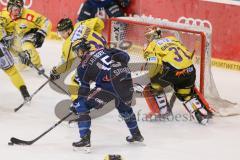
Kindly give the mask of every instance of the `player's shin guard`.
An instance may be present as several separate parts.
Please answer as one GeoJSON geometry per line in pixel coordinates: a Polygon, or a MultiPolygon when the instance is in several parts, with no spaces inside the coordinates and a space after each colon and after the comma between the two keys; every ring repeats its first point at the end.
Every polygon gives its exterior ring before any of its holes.
{"type": "Polygon", "coordinates": [[[163,117],[167,116],[171,114],[171,108],[167,100],[167,98],[164,92],[164,91],[157,93],[157,95],[153,94],[149,86],[148,86],[144,88],[144,92],[143,93],[146,101],[150,110],[150,113],[148,115],[149,118],[153,116],[154,115],[158,115],[162,117],[163,117]]]}
{"type": "Polygon", "coordinates": [[[91,122],[91,118],[87,112],[86,114],[82,114],[82,116],[80,113],[80,118],[78,119],[79,121],[78,120],[79,133],[81,138],[88,134],[90,131],[91,122]]]}

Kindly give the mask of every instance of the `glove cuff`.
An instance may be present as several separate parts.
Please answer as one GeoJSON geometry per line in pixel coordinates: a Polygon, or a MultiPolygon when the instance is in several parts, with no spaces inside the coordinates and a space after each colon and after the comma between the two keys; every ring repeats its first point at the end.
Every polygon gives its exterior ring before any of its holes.
{"type": "Polygon", "coordinates": [[[47,34],[44,30],[40,29],[37,31],[37,32],[41,34],[45,37],[47,36],[47,34]]]}

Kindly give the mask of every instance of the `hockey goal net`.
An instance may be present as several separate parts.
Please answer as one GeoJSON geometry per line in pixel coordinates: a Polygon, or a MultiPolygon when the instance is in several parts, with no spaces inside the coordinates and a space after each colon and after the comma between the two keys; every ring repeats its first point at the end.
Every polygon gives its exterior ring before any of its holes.
{"type": "MultiPolygon", "coordinates": [[[[146,27],[154,25],[158,26],[162,29],[163,37],[172,35],[178,38],[189,50],[189,51],[194,52],[193,62],[197,72],[196,86],[202,94],[203,94],[210,104],[216,111],[217,115],[225,116],[239,114],[240,112],[239,105],[220,98],[219,94],[214,81],[211,70],[211,43],[212,29],[209,23],[204,23],[200,20],[194,21],[193,19],[189,24],[189,20],[186,24],[186,19],[183,19],[178,22],[171,22],[167,20],[163,20],[158,18],[148,17],[137,17],[129,17],[113,18],[109,20],[108,42],[110,46],[119,48],[123,50],[127,50],[131,58],[131,64],[139,64],[137,65],[131,65],[131,70],[135,73],[142,73],[141,68],[145,62],[143,58],[143,51],[144,47],[147,43],[144,34],[146,27]]],[[[141,85],[145,85],[147,81],[142,81],[141,85]]],[[[141,78],[147,79],[147,76],[142,76],[141,78]]]]}

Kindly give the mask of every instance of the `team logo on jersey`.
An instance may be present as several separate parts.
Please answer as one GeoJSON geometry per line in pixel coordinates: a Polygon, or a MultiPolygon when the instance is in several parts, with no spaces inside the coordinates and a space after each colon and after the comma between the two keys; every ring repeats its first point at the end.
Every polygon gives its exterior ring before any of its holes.
{"type": "Polygon", "coordinates": [[[33,21],[34,15],[30,14],[27,14],[26,19],[29,21],[33,21]]]}
{"type": "Polygon", "coordinates": [[[157,62],[157,57],[150,57],[146,60],[151,63],[157,62]]]}
{"type": "Polygon", "coordinates": [[[27,25],[25,24],[20,24],[19,28],[22,29],[26,29],[27,27],[27,25]]]}

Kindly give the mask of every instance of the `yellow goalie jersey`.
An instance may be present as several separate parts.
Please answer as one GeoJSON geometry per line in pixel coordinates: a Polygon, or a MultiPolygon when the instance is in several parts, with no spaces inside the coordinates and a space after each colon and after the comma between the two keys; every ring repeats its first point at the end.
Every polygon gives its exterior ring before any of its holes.
{"type": "Polygon", "coordinates": [[[170,64],[173,67],[177,70],[180,70],[188,67],[192,65],[192,53],[188,51],[186,47],[178,40],[174,37],[170,36],[172,37],[168,37],[157,39],[156,39],[150,42],[144,51],[144,57],[151,65],[147,68],[149,68],[149,77],[153,77],[159,73],[161,74],[162,72],[162,68],[163,62],[170,64]]]}
{"type": "Polygon", "coordinates": [[[62,61],[65,62],[75,57],[75,56],[72,50],[72,43],[78,39],[82,38],[86,38],[86,39],[91,45],[91,51],[101,48],[102,48],[106,45],[106,41],[104,37],[102,35],[102,31],[104,27],[104,23],[101,19],[97,18],[94,18],[83,21],[81,21],[77,23],[74,25],[74,29],[70,36],[67,38],[63,45],[62,52],[63,50],[62,57],[62,61]]]}
{"type": "Polygon", "coordinates": [[[0,35],[0,39],[1,39],[5,36],[4,33],[5,31],[7,35],[13,34],[17,34],[18,36],[22,36],[29,31],[34,28],[42,29],[47,35],[51,29],[51,22],[45,17],[39,14],[32,10],[24,8],[21,15],[22,16],[15,20],[12,20],[9,13],[5,7],[0,14],[0,31],[1,29],[0,35]]]}

